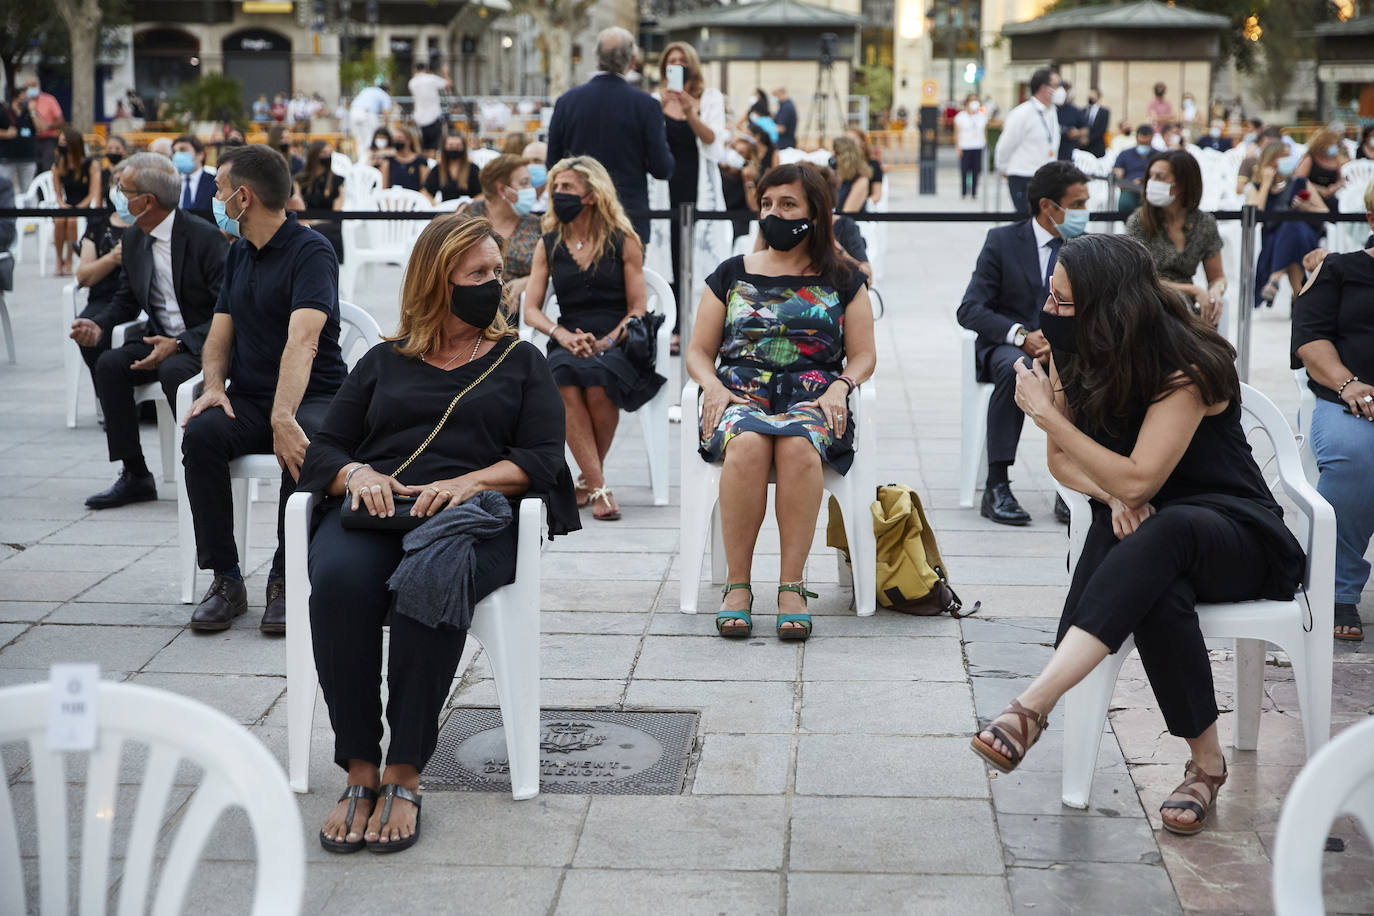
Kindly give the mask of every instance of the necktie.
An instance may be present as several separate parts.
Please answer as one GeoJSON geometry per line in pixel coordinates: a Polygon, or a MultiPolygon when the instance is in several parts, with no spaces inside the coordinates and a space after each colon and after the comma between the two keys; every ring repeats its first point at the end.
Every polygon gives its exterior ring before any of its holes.
{"type": "Polygon", "coordinates": [[[1058,252],[1063,243],[1063,239],[1059,237],[1055,237],[1047,243],[1050,251],[1044,281],[1044,296],[1048,298],[1051,288],[1050,283],[1057,261],[1058,252]]]}
{"type": "Polygon", "coordinates": [[[181,204],[182,209],[191,209],[193,202],[191,190],[191,176],[187,175],[184,179],[184,186],[181,204]]]}

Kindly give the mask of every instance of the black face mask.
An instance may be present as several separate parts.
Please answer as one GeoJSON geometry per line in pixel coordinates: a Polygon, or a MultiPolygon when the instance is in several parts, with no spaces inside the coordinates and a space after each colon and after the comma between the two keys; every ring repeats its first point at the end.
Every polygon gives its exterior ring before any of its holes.
{"type": "Polygon", "coordinates": [[[574,221],[582,212],[585,206],[580,195],[558,192],[551,195],[551,205],[556,218],[565,225],[574,221]]]}
{"type": "Polygon", "coordinates": [[[279,144],[279,151],[285,156],[290,155],[290,144],[284,144],[279,144]]]}
{"type": "Polygon", "coordinates": [[[760,231],[768,246],[777,251],[790,251],[805,240],[812,228],[812,220],[805,218],[788,220],[771,214],[760,221],[760,231]]]}
{"type": "Polygon", "coordinates": [[[124,154],[120,153],[107,153],[106,158],[111,165],[116,165],[124,159],[124,154]]]}
{"type": "Polygon", "coordinates": [[[496,315],[503,297],[503,287],[499,279],[494,279],[485,283],[473,286],[454,286],[451,292],[450,306],[451,312],[463,322],[480,329],[485,329],[490,326],[496,315]]]}
{"type": "Polygon", "coordinates": [[[1053,350],[1076,354],[1076,322],[1073,316],[1056,315],[1043,310],[1040,315],[1040,329],[1053,350]]]}

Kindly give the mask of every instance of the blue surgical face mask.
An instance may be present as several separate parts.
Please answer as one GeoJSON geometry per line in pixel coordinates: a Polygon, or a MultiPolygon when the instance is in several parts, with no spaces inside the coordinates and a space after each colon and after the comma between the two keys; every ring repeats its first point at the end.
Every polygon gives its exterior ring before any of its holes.
{"type": "Polygon", "coordinates": [[[547,173],[546,166],[542,163],[532,163],[528,165],[532,185],[536,190],[542,188],[546,182],[547,178],[547,173]]]}
{"type": "MultiPolygon", "coordinates": [[[[217,226],[223,231],[235,237],[240,237],[241,233],[238,219],[227,217],[226,202],[215,196],[212,200],[212,209],[217,226]]],[[[236,195],[239,188],[231,192],[231,196],[236,195]]],[[[242,210],[239,215],[242,216],[242,210]]]]}
{"type": "Polygon", "coordinates": [[[518,216],[525,216],[532,212],[536,200],[537,194],[536,190],[532,187],[517,189],[517,199],[512,205],[513,209],[518,216]]]}
{"type": "Polygon", "coordinates": [[[1292,175],[1298,164],[1298,156],[1290,154],[1279,159],[1276,164],[1278,172],[1282,177],[1287,177],[1292,175]]]}
{"type": "Polygon", "coordinates": [[[195,167],[193,154],[185,150],[179,151],[173,153],[172,160],[173,165],[180,174],[187,175],[194,171],[195,167]]]}
{"type": "Polygon", "coordinates": [[[1137,144],[1135,148],[1136,152],[1140,155],[1143,156],[1148,154],[1152,148],[1150,144],[1137,144]]]}
{"type": "Polygon", "coordinates": [[[26,91],[27,97],[30,99],[37,99],[41,91],[36,87],[29,87],[26,91]]]}
{"type": "Polygon", "coordinates": [[[1080,236],[1086,231],[1089,221],[1089,212],[1085,209],[1065,209],[1055,204],[1064,214],[1064,220],[1056,226],[1060,237],[1067,240],[1080,236]]]}
{"type": "Polygon", "coordinates": [[[1339,146],[1335,144],[1331,144],[1326,149],[1326,155],[1333,158],[1337,156],[1339,152],[1339,146]]]}
{"type": "Polygon", "coordinates": [[[134,224],[135,218],[130,211],[128,199],[117,184],[113,184],[110,190],[109,198],[116,212],[120,219],[127,223],[134,224]]]}

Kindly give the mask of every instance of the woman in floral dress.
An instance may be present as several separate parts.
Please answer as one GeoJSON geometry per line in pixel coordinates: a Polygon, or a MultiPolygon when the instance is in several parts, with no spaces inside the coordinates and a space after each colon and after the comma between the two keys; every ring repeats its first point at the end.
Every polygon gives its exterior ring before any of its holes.
{"type": "Polygon", "coordinates": [[[723,461],[718,501],[729,574],[715,627],[722,636],[743,637],[752,633],[750,580],[755,542],[765,513],[770,475],[776,476],[776,513],[780,534],[777,634],[782,639],[806,639],[812,630],[803,575],[823,492],[822,462],[843,474],[852,464],[853,431],[848,422],[849,394],[872,375],[875,363],[873,317],[864,276],[836,250],[830,216],[835,202],[827,179],[814,165],[798,164],[770,169],[757,184],[764,250],[724,261],[706,282],[687,358],[687,370],[702,389],[700,454],[705,461],[723,461]]]}

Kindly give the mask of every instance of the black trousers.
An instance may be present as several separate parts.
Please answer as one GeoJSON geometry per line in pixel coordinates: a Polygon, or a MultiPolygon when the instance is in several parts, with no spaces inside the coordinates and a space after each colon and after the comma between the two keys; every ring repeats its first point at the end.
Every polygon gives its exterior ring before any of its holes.
{"type": "Polygon", "coordinates": [[[1030,215],[1029,207],[1026,192],[1030,179],[1028,176],[1010,176],[1006,178],[1013,208],[1017,214],[1024,217],[1030,215]]]}
{"type": "Polygon", "coordinates": [[[1024,414],[1014,401],[1016,381],[1015,362],[1030,359],[1023,350],[1010,344],[1002,344],[988,354],[987,366],[994,388],[989,404],[987,420],[987,455],[989,463],[1014,463],[1024,420],[1024,414]]]}
{"type": "Polygon", "coordinates": [[[961,196],[966,193],[976,197],[984,149],[965,149],[960,151],[960,184],[961,196]]]}
{"type": "MultiPolygon", "coordinates": [[[[134,387],[155,382],[160,384],[169,403],[175,412],[177,390],[181,384],[201,371],[200,356],[188,353],[174,353],[152,369],[133,370],[132,364],[150,354],[153,348],[137,338],[116,349],[107,349],[96,357],[93,372],[96,393],[104,413],[109,461],[141,459],[143,455],[138,429],[139,413],[134,398],[134,387]]],[[[83,348],[83,357],[90,351],[97,348],[83,348]]]]}
{"type": "MultiPolygon", "coordinates": [[[[229,471],[230,460],[244,455],[273,452],[273,437],[270,420],[272,397],[235,395],[231,387],[229,395],[235,418],[218,408],[212,408],[187,422],[182,447],[188,500],[192,511],[199,568],[221,572],[232,570],[238,563],[238,552],[233,533],[233,505],[229,471]]],[[[307,396],[297,409],[296,419],[308,438],[312,437],[321,426],[332,396],[307,396]]],[[[289,470],[283,470],[278,507],[277,546],[271,569],[272,574],[279,575],[284,571],[283,523],[286,502],[295,490],[295,481],[289,470]]]]}
{"type": "Polygon", "coordinates": [[[1198,737],[1218,718],[1211,668],[1195,607],[1197,602],[1232,602],[1257,598],[1261,582],[1256,570],[1267,559],[1262,542],[1245,526],[1213,509],[1184,505],[1168,505],[1119,542],[1113,533],[1109,508],[1093,501],[1093,520],[1067,596],[1056,644],[1073,625],[1099,638],[1114,654],[1131,633],[1170,733],[1186,739],[1198,737]]]}
{"type": "MultiPolygon", "coordinates": [[[[353,758],[381,765],[382,716],[381,687],[383,625],[391,625],[387,664],[388,698],[385,717],[392,732],[386,762],[423,768],[436,747],[439,722],[465,643],[467,630],[430,628],[402,615],[389,614],[392,596],[385,583],[402,559],[402,533],[342,528],[337,508],[325,509],[311,541],[308,562],[312,588],[310,607],[313,647],[317,670],[335,734],[335,762],[345,770],[353,758]]],[[[502,534],[477,544],[475,597],[479,600],[515,578],[518,535],[514,522],[502,534]]]]}

